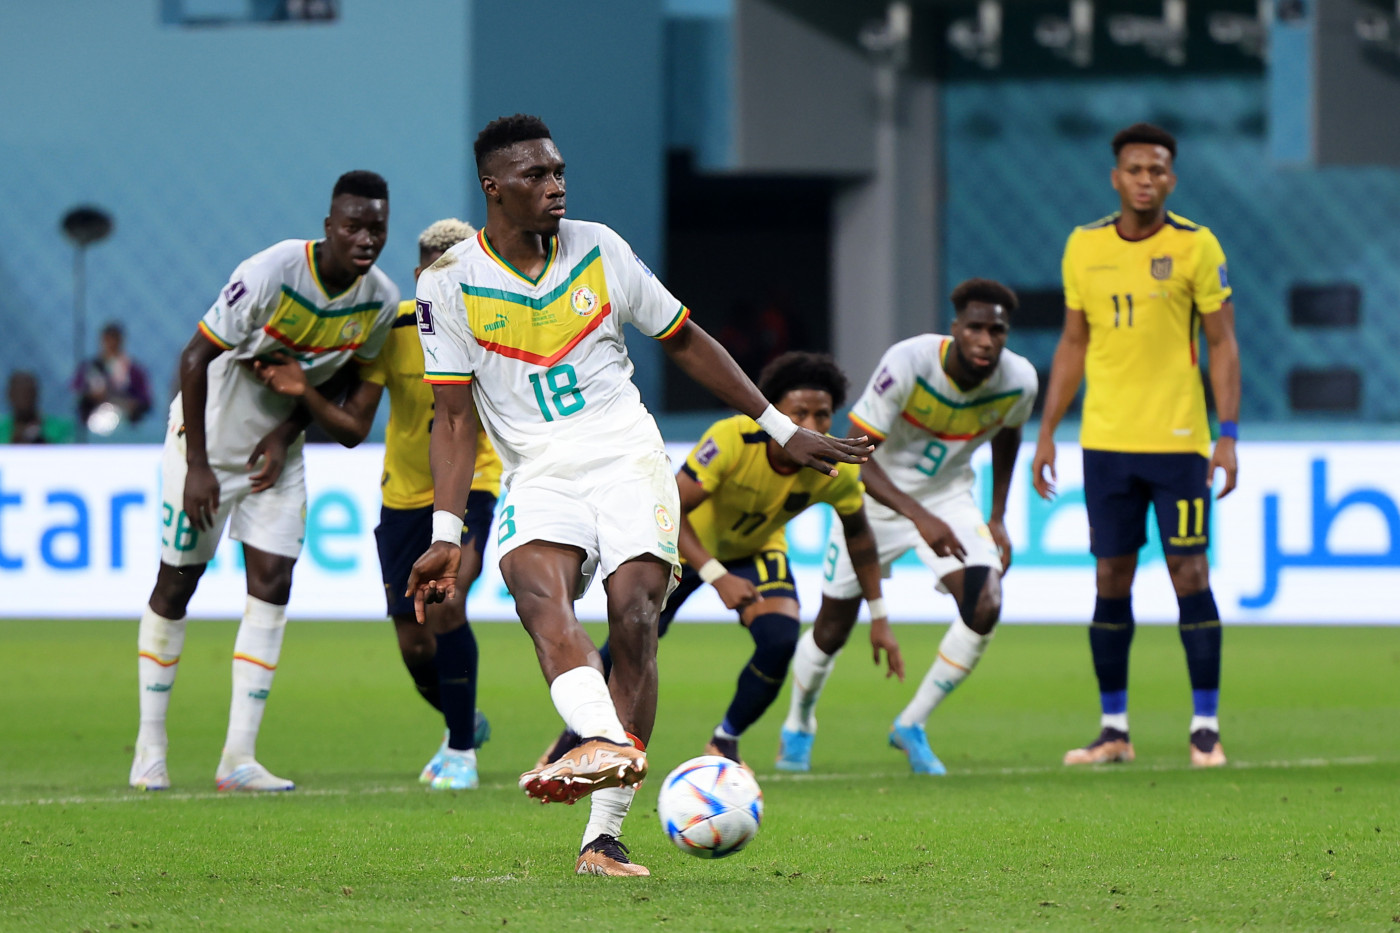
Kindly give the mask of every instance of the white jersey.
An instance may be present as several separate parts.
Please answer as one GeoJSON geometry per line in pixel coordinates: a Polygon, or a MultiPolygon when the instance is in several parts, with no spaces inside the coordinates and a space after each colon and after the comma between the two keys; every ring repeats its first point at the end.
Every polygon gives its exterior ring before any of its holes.
{"type": "MultiPolygon", "coordinates": [[[[311,385],[321,385],[353,357],[366,363],[377,356],[391,329],[399,298],[398,289],[377,266],[337,295],[328,294],[315,271],[312,240],[285,240],[243,261],[198,326],[203,335],[226,352],[209,364],[205,424],[206,447],[210,464],[242,469],[257,442],[292,413],[297,400],[268,389],[253,375],[249,362],[280,350],[299,360],[311,385]]],[[[183,424],[182,396],[177,394],[169,412],[172,426],[183,424]]]]}
{"type": "Polygon", "coordinates": [[[519,478],[577,475],[649,449],[664,449],[659,431],[631,379],[633,371],[621,328],[627,322],[648,336],[664,340],[679,331],[690,313],[654,276],[619,235],[602,224],[563,219],[539,277],[527,278],[498,255],[483,231],[451,248],[418,279],[417,292],[418,325],[425,356],[425,381],[436,384],[471,384],[480,418],[500,454],[507,487],[519,478]]]}
{"type": "Polygon", "coordinates": [[[953,343],[951,336],[926,334],[899,342],[886,351],[869,383],[849,415],[855,430],[881,441],[873,456],[899,488],[923,504],[970,491],[975,478],[970,463],[974,451],[1003,427],[1019,427],[1031,414],[1038,387],[1036,371],[1026,359],[1004,348],[995,371],[981,384],[964,393],[948,376],[942,364],[953,343]]]}

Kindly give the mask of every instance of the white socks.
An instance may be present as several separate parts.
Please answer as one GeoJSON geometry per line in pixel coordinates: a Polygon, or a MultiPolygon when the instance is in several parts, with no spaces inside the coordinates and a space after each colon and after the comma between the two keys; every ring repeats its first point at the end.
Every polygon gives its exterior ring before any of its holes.
{"type": "Polygon", "coordinates": [[[137,741],[138,750],[164,750],[167,746],[166,722],[171,690],[175,679],[185,636],[186,621],[167,619],[157,614],[147,605],[140,620],[138,632],[138,674],[140,725],[137,741]]]}
{"type": "Polygon", "coordinates": [[[617,787],[597,790],[590,795],[591,808],[589,820],[584,832],[580,849],[604,833],[616,837],[621,836],[623,820],[626,816],[636,792],[633,788],[617,787]]]}
{"type": "Polygon", "coordinates": [[[1189,732],[1193,733],[1198,730],[1203,729],[1219,732],[1219,726],[1218,717],[1214,716],[1199,716],[1197,715],[1192,717],[1189,728],[1189,732]]]}
{"type": "Polygon", "coordinates": [[[557,676],[549,689],[555,706],[568,728],[583,738],[601,737],[625,745],[629,740],[619,719],[606,681],[598,670],[585,665],[567,671],[557,676]]]}
{"type": "Polygon", "coordinates": [[[833,668],[835,659],[840,652],[828,655],[815,644],[813,629],[809,628],[800,638],[791,664],[792,684],[790,707],[783,729],[815,734],[816,726],[814,710],[825,683],[833,668]]]}
{"type": "Polygon", "coordinates": [[[1124,733],[1128,733],[1129,729],[1128,722],[1128,715],[1126,712],[1118,714],[1101,714],[1101,727],[1112,728],[1124,733]]]}
{"type": "Polygon", "coordinates": [[[937,658],[923,679],[914,697],[898,717],[898,723],[903,726],[923,725],[932,712],[971,672],[979,660],[992,636],[982,636],[973,631],[960,617],[953,621],[941,642],[937,658]]]}
{"type": "Polygon", "coordinates": [[[248,595],[244,615],[236,637],[233,659],[233,687],[228,731],[223,754],[223,764],[234,765],[252,761],[255,756],[255,744],[280,654],[286,623],[286,607],[272,604],[248,595]]]}

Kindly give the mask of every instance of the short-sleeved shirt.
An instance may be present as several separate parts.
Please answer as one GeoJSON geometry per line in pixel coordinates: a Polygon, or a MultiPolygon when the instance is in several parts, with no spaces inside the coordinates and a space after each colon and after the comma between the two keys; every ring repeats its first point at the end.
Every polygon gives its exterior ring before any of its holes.
{"type": "MultiPolygon", "coordinates": [[[[381,352],[373,362],[362,368],[361,378],[387,388],[390,409],[385,438],[385,457],[381,486],[384,506],[394,509],[415,509],[433,504],[433,483],[429,459],[429,445],[434,406],[433,390],[424,380],[424,355],[416,328],[415,301],[405,300],[399,304],[397,317],[381,352]]],[[[483,430],[478,432],[475,469],[471,489],[499,496],[501,461],[483,430]]]]}
{"type": "Polygon", "coordinates": [[[631,379],[632,369],[621,326],[630,322],[644,335],[666,340],[680,329],[690,313],[654,276],[619,235],[602,224],[564,219],[550,243],[546,264],[537,277],[522,275],[496,252],[484,231],[452,248],[420,276],[417,289],[418,327],[425,355],[425,380],[433,384],[471,384],[478,412],[502,460],[506,487],[533,476],[571,476],[608,467],[620,456],[663,447],[659,431],[631,379]]]}
{"type": "Polygon", "coordinates": [[[1199,358],[1199,316],[1217,312],[1231,295],[1224,252],[1212,231],[1168,211],[1165,224],[1154,234],[1137,242],[1123,239],[1116,227],[1117,214],[1075,229],[1066,244],[1062,268],[1066,307],[1085,313],[1090,332],[1085,367],[1087,386],[1082,418],[1081,445],[1086,448],[1135,453],[1197,452],[1209,456],[1210,438],[1199,358]]]}
{"type": "MultiPolygon", "coordinates": [[[[399,299],[398,289],[377,266],[337,294],[328,293],[315,270],[312,240],[285,240],[247,259],[236,268],[219,297],[198,324],[199,332],[225,351],[209,365],[205,424],[206,448],[211,465],[242,469],[257,442],[291,414],[298,400],[269,390],[251,373],[250,362],[282,350],[299,361],[311,386],[322,384],[353,358],[367,363],[377,356],[392,326],[399,299]]],[[[182,398],[177,395],[170,409],[171,424],[183,424],[182,398]]]]}
{"type": "Polygon", "coordinates": [[[974,476],[970,463],[974,451],[1004,427],[1020,427],[1030,416],[1039,385],[1034,367],[1023,357],[1004,348],[995,370],[980,384],[964,392],[945,372],[944,362],[953,342],[950,336],[927,334],[901,341],[888,349],[849,416],[855,430],[881,442],[872,456],[899,488],[923,504],[972,490],[974,476]]]}
{"type": "Polygon", "coordinates": [[[786,550],[785,525],[798,514],[815,503],[827,502],[841,515],[850,515],[861,510],[865,491],[857,464],[837,463],[838,477],[803,468],[781,473],[768,458],[768,435],[748,416],[736,415],[712,424],[689,455],[681,469],[707,491],[708,497],[686,517],[704,547],[720,562],[749,557],[763,551],[786,550]]]}

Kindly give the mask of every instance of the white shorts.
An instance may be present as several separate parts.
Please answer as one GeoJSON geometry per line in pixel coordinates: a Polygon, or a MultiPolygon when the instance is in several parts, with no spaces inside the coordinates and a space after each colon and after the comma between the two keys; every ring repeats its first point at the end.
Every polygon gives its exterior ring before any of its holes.
{"type": "Polygon", "coordinates": [[[599,570],[605,580],[624,562],[645,554],[654,555],[674,568],[666,595],[675,587],[680,571],[678,548],[679,496],[669,457],[661,450],[648,450],[628,459],[572,476],[542,475],[518,481],[505,495],[498,513],[496,528],[498,555],[501,559],[517,547],[537,540],[580,547],[585,553],[582,582],[577,596],[582,596],[599,570]]]}
{"type": "MultiPolygon", "coordinates": [[[[941,581],[945,576],[968,566],[986,566],[1001,569],[1001,558],[984,518],[971,493],[967,492],[924,505],[934,515],[949,525],[967,553],[966,562],[953,557],[938,557],[923,539],[912,521],[874,501],[867,495],[864,507],[877,544],[882,577],[889,579],[893,562],[912,549],[939,580],[937,589],[947,592],[941,581]]],[[[834,522],[825,553],[823,594],[832,598],[847,599],[862,596],[841,526],[834,522]]]]}
{"type": "Polygon", "coordinates": [[[299,442],[289,452],[282,473],[274,486],[257,494],[250,491],[251,477],[256,470],[212,467],[220,486],[219,505],[212,528],[204,531],[195,530],[183,508],[183,495],[187,470],[185,438],[173,428],[167,432],[162,459],[161,562],[173,566],[206,565],[213,557],[227,522],[231,538],[258,550],[295,559],[299,556],[304,538],[307,506],[302,448],[299,442]]]}

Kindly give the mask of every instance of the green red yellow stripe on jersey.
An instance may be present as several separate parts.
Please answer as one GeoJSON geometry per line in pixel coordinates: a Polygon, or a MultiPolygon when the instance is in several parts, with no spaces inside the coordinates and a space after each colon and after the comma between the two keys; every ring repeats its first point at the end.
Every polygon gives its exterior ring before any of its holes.
{"type": "Polygon", "coordinates": [[[882,442],[886,439],[887,435],[883,432],[875,428],[854,414],[848,416],[851,423],[860,431],[876,441],[882,442]]]}
{"type": "Polygon", "coordinates": [[[690,317],[690,311],[686,306],[682,305],[673,320],[660,332],[653,337],[655,339],[664,341],[675,335],[690,317]]]}
{"type": "Polygon", "coordinates": [[[467,385],[473,382],[474,374],[468,374],[425,371],[424,378],[424,383],[443,385],[467,385]]]}
{"type": "Polygon", "coordinates": [[[198,324],[198,330],[202,334],[211,342],[223,350],[230,350],[234,347],[211,329],[201,320],[198,324]]]}
{"type": "Polygon", "coordinates": [[[324,309],[286,285],[282,285],[278,306],[262,330],[269,336],[291,349],[305,353],[317,353],[342,350],[357,350],[371,331],[382,306],[380,302],[369,302],[343,308],[324,309]]]}
{"type": "Polygon", "coordinates": [[[902,419],[942,440],[969,440],[1000,425],[1023,393],[1021,389],[963,401],[947,398],[921,377],[917,377],[915,386],[901,413],[902,419]]]}
{"type": "Polygon", "coordinates": [[[461,284],[469,328],[482,349],[505,356],[544,366],[553,366],[598,327],[611,312],[607,282],[600,248],[594,247],[577,263],[563,282],[538,298],[506,290],[461,284]]]}

